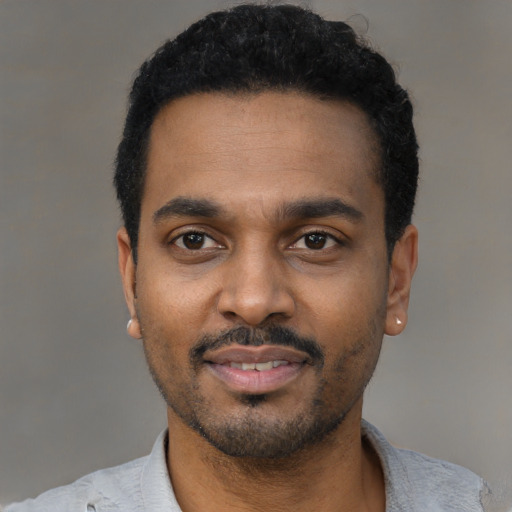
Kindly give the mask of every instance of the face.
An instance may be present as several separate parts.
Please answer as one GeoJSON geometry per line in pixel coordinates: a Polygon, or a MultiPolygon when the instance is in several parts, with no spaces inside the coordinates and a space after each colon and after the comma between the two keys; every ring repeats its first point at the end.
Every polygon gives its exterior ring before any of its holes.
{"type": "Polygon", "coordinates": [[[121,270],[132,320],[130,334],[143,338],[148,365],[169,407],[169,421],[188,426],[226,454],[268,457],[281,457],[320,441],[350,414],[360,414],[362,393],[374,370],[380,350],[383,333],[402,329],[409,284],[400,269],[415,260],[408,251],[403,267],[388,260],[385,237],[383,190],[376,180],[379,164],[377,145],[368,121],[358,108],[347,103],[324,101],[300,94],[267,92],[255,95],[201,94],[176,100],[161,111],[153,124],[149,147],[146,182],[142,201],[137,265],[131,258],[129,240],[123,229],[118,236],[121,270]]]}

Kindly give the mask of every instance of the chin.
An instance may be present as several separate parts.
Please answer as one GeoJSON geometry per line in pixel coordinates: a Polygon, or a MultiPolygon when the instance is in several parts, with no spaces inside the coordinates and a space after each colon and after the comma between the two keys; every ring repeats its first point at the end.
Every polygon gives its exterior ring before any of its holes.
{"type": "Polygon", "coordinates": [[[292,418],[275,417],[275,410],[269,413],[266,395],[246,395],[241,400],[245,410],[231,415],[214,418],[210,415],[201,414],[187,423],[214,447],[227,456],[242,458],[278,459],[288,457],[298,452],[321,442],[342,423],[345,414],[327,417],[323,415],[304,411],[300,412],[295,410],[292,418]]]}

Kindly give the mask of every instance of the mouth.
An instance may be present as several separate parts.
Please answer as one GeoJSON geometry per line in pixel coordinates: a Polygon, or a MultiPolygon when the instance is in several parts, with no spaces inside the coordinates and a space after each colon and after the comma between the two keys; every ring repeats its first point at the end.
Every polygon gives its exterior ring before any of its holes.
{"type": "Polygon", "coordinates": [[[266,371],[282,366],[291,364],[285,360],[274,360],[272,361],[256,363],[243,363],[245,362],[240,363],[232,361],[228,364],[232,368],[236,368],[244,371],[253,370],[260,371],[258,372],[266,371]]]}
{"type": "Polygon", "coordinates": [[[310,357],[303,352],[287,347],[272,346],[264,345],[256,347],[235,345],[204,354],[204,361],[211,373],[233,392],[256,395],[269,393],[279,390],[300,376],[305,367],[311,364],[310,357]]]}

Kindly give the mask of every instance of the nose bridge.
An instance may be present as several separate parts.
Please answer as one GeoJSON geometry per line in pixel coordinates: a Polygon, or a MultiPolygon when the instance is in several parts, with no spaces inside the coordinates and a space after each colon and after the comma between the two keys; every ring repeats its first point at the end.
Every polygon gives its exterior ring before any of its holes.
{"type": "Polygon", "coordinates": [[[218,304],[219,312],[225,316],[231,317],[249,325],[257,325],[262,323],[271,316],[279,316],[287,318],[293,315],[294,309],[294,301],[288,286],[285,281],[283,263],[277,250],[264,244],[251,243],[241,246],[235,250],[225,268],[222,289],[218,304]]]}

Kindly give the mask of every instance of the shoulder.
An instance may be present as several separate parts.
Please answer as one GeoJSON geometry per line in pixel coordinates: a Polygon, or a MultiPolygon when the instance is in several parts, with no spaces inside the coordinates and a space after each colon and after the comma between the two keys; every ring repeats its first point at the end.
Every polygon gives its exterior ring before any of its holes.
{"type": "Polygon", "coordinates": [[[408,490],[417,507],[423,506],[425,510],[430,510],[429,506],[434,510],[450,511],[482,512],[482,498],[487,489],[483,479],[468,469],[446,461],[432,458],[420,453],[401,449],[394,449],[401,468],[406,476],[408,484],[408,490]]]}
{"type": "Polygon", "coordinates": [[[386,497],[390,511],[398,511],[402,510],[428,512],[433,511],[438,512],[482,512],[482,500],[488,489],[483,479],[471,471],[463,467],[416,452],[393,447],[378,430],[367,422],[363,422],[362,428],[364,437],[368,440],[379,457],[382,465],[386,484],[386,497]]]}
{"type": "Polygon", "coordinates": [[[145,511],[156,512],[179,512],[180,508],[173,493],[166,465],[167,432],[165,429],[158,437],[149,456],[141,458],[125,464],[91,473],[69,485],[50,490],[33,500],[29,500],[8,506],[4,512],[141,512],[145,511]]]}
{"type": "Polygon", "coordinates": [[[7,506],[3,512],[90,512],[98,510],[105,511],[123,510],[127,512],[131,511],[142,510],[142,499],[140,485],[140,480],[143,469],[148,457],[144,457],[122,465],[97,471],[83,477],[71,484],[50,490],[33,499],[27,500],[7,506]]]}

